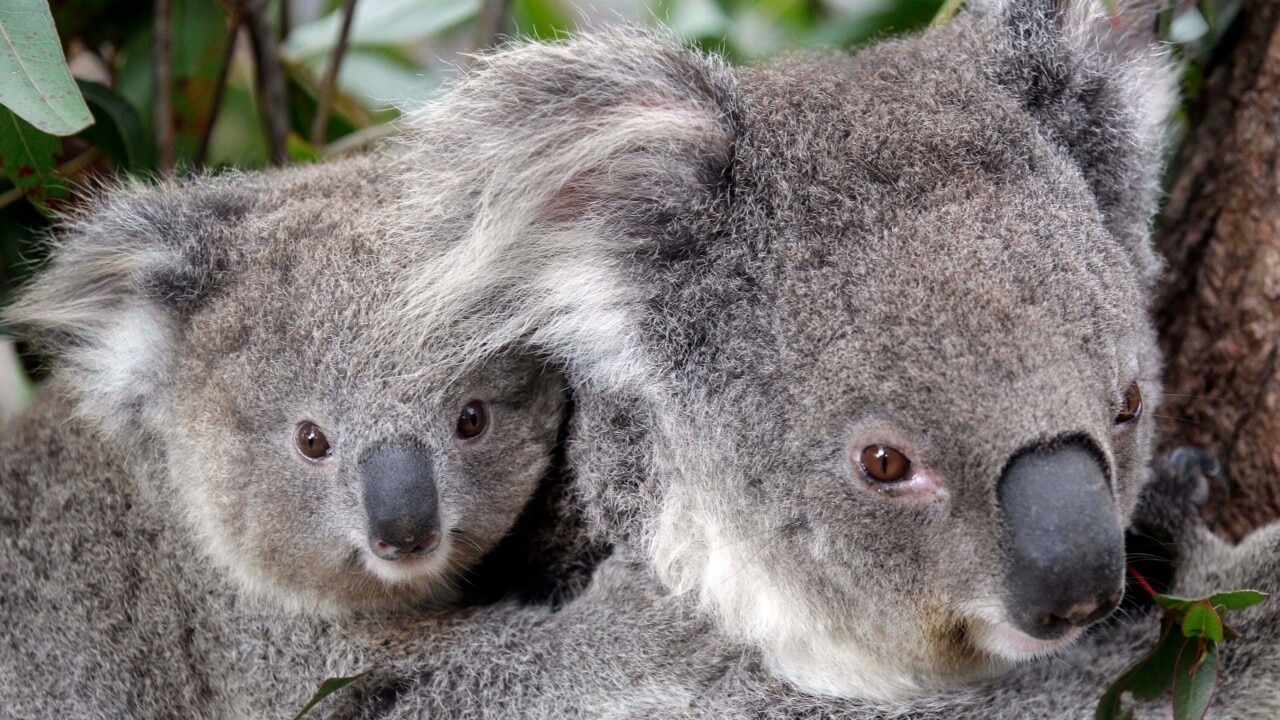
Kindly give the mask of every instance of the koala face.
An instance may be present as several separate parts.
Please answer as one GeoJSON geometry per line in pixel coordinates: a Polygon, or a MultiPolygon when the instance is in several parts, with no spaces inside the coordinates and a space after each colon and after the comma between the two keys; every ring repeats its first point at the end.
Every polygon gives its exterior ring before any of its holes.
{"type": "Polygon", "coordinates": [[[360,609],[448,600],[459,588],[466,571],[511,529],[548,467],[561,419],[562,381],[534,358],[505,355],[456,377],[431,377],[432,356],[388,342],[383,328],[395,322],[386,279],[401,260],[378,226],[379,217],[398,191],[387,158],[364,158],[336,164],[249,176],[234,175],[116,193],[71,228],[51,267],[15,311],[18,322],[55,331],[60,364],[55,376],[79,398],[82,410],[124,444],[148,437],[202,547],[245,586],[289,607],[321,610],[360,609]]]}
{"type": "MultiPolygon", "coordinates": [[[[449,268],[503,290],[483,296],[419,281],[414,303],[429,330],[519,307],[518,314],[475,329],[465,348],[496,346],[522,332],[564,361],[577,388],[571,461],[596,526],[647,554],[669,587],[697,593],[726,629],[760,648],[777,673],[809,691],[895,699],[1059,649],[1116,606],[1123,584],[1123,532],[1150,459],[1160,360],[1144,304],[1159,266],[1147,239],[1160,170],[1160,126],[1173,98],[1172,75],[1138,34],[1118,33],[1080,1],[984,2],[946,28],[844,57],[800,57],[767,68],[735,70],[650,36],[625,32],[495,55],[420,120],[414,146],[423,165],[452,168],[446,179],[424,170],[421,185],[472,202],[460,251],[424,252],[407,277],[437,278],[449,268]],[[465,121],[468,137],[444,136],[465,121]]],[[[443,205],[426,195],[405,217],[443,205]]]]}

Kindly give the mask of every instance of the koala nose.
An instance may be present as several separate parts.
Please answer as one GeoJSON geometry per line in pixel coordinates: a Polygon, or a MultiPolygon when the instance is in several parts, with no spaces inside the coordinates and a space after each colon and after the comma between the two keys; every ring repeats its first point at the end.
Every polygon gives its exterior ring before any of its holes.
{"type": "Polygon", "coordinates": [[[377,447],[360,462],[364,504],[369,526],[369,542],[374,553],[384,560],[397,560],[408,555],[426,555],[438,545],[440,534],[438,507],[438,494],[431,455],[423,449],[407,444],[389,444],[377,447]]]}
{"type": "Polygon", "coordinates": [[[1074,627],[1085,627],[1103,618],[1118,605],[1123,591],[1124,540],[1120,517],[1097,452],[1085,441],[1071,444],[1029,448],[1019,453],[1006,468],[998,489],[1002,529],[1007,546],[1007,607],[1012,620],[1024,633],[1039,639],[1057,639],[1074,627]]]}

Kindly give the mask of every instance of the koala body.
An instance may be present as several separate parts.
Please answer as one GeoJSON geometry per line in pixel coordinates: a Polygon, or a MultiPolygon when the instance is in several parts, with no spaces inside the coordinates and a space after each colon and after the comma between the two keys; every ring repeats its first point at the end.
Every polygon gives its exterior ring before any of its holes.
{"type": "MultiPolygon", "coordinates": [[[[563,381],[537,358],[508,355],[445,381],[425,382],[419,372],[432,358],[395,350],[375,334],[388,299],[386,278],[404,259],[377,223],[399,188],[387,158],[363,158],[327,166],[253,175],[228,175],[111,193],[62,235],[49,266],[8,315],[54,354],[53,376],[31,412],[0,437],[0,646],[0,705],[13,717],[202,714],[200,702],[218,696],[211,679],[243,672],[236,655],[249,653],[277,607],[310,615],[395,608],[430,609],[467,599],[472,568],[510,532],[548,473],[563,417],[563,381]]],[[[315,675],[301,674],[300,689],[314,688],[315,675]]]]}
{"type": "MultiPolygon", "coordinates": [[[[1032,718],[1071,720],[1092,717],[1105,689],[1159,638],[1159,610],[1139,605],[1093,628],[1085,638],[1048,659],[1024,663],[997,679],[909,700],[883,701],[840,698],[806,692],[778,678],[759,649],[745,648],[698,612],[696,598],[669,594],[646,567],[614,557],[599,566],[589,589],[555,613],[532,616],[529,610],[497,607],[449,624],[447,644],[438,644],[409,664],[416,674],[395,680],[385,691],[334,698],[326,716],[392,719],[430,717],[473,718],[743,718],[873,720],[990,720],[1032,718]]],[[[1155,481],[1146,488],[1135,518],[1136,532],[1172,551],[1175,577],[1169,591],[1186,596],[1201,596],[1230,587],[1280,592],[1280,523],[1261,529],[1237,546],[1226,545],[1203,525],[1195,498],[1205,499],[1203,470],[1177,451],[1159,464],[1155,481]]],[[[1273,718],[1280,710],[1280,650],[1273,640],[1280,631],[1280,607],[1272,600],[1231,617],[1229,621],[1242,635],[1221,648],[1219,683],[1208,717],[1235,720],[1273,718]]],[[[1169,697],[1150,702],[1125,701],[1139,719],[1169,718],[1169,697]]]]}
{"type": "MultiPolygon", "coordinates": [[[[948,26],[844,56],[800,56],[760,68],[734,69],[661,38],[623,30],[547,46],[518,46],[482,59],[456,89],[420,116],[408,159],[418,188],[401,209],[405,242],[421,249],[405,276],[404,327],[445,363],[464,368],[493,349],[524,341],[562,362],[576,393],[569,458],[592,530],[653,567],[668,589],[697,597],[730,639],[761,649],[765,665],[797,688],[819,694],[894,701],[989,676],[1066,647],[1117,604],[1123,583],[1123,532],[1149,469],[1160,360],[1145,307],[1158,267],[1147,233],[1157,194],[1163,120],[1174,98],[1172,73],[1139,30],[1116,31],[1088,2],[1027,1],[977,5],[948,26]]],[[[1140,29],[1151,16],[1127,6],[1125,20],[1140,29]]]]}

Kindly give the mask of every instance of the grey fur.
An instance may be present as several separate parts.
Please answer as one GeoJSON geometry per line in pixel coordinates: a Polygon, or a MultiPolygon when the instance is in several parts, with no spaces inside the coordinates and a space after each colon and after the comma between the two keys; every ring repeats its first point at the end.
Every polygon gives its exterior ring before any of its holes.
{"type": "Polygon", "coordinates": [[[836,695],[894,700],[999,672],[1050,647],[1009,640],[1003,567],[1009,556],[998,527],[997,482],[1010,459],[1024,448],[1077,436],[1096,447],[1112,481],[1115,515],[1126,522],[1148,473],[1160,360],[1145,306],[1157,266],[1146,231],[1156,198],[1160,129],[1172,99],[1173,73],[1148,43],[1109,39],[1109,23],[1078,4],[1027,1],[992,5],[918,37],[881,43],[853,56],[801,56],[741,71],[652,35],[622,30],[551,45],[520,45],[481,60],[453,92],[419,116],[409,159],[421,192],[401,209],[405,240],[423,251],[405,279],[407,328],[447,363],[462,366],[521,340],[562,361],[578,395],[569,455],[592,530],[655,568],[667,588],[697,597],[730,637],[762,649],[768,667],[802,689],[836,695]],[[939,488],[930,495],[896,498],[869,489],[853,460],[861,447],[882,442],[905,448],[939,488]],[[1112,431],[1121,396],[1132,381],[1140,384],[1147,410],[1135,428],[1112,431]]]}
{"type": "MultiPolygon", "coordinates": [[[[415,372],[432,358],[399,351],[372,333],[389,301],[385,279],[404,260],[378,222],[399,190],[392,160],[376,157],[257,175],[227,175],[110,192],[82,217],[70,221],[47,268],[8,315],[54,354],[53,376],[32,411],[9,427],[0,443],[0,702],[7,717],[221,716],[215,701],[230,702],[214,683],[233,676],[253,647],[256,618],[276,618],[287,627],[290,610],[321,614],[400,607],[431,608],[465,599],[471,568],[510,531],[548,472],[562,419],[563,380],[535,357],[506,355],[446,382],[426,383],[415,372]],[[445,537],[437,551],[409,568],[380,569],[368,550],[358,464],[370,449],[388,441],[414,444],[431,452],[445,537]],[[304,459],[294,444],[296,424],[309,419],[325,428],[335,454],[321,466],[304,459]],[[459,408],[474,398],[488,402],[489,428],[472,442],[454,439],[459,408]]],[[[309,690],[326,668],[353,652],[339,647],[284,689],[309,690]]]]}

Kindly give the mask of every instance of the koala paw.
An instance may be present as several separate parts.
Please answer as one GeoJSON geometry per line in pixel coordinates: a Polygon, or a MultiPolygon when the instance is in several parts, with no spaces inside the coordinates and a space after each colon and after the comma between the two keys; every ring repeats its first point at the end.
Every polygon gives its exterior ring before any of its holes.
{"type": "Polygon", "coordinates": [[[1202,448],[1182,445],[1157,460],[1154,466],[1154,477],[1151,483],[1143,490],[1134,519],[1134,528],[1144,533],[1164,535],[1172,539],[1184,537],[1190,530],[1203,526],[1201,510],[1209,499],[1212,483],[1226,483],[1221,465],[1213,455],[1202,448]]]}

